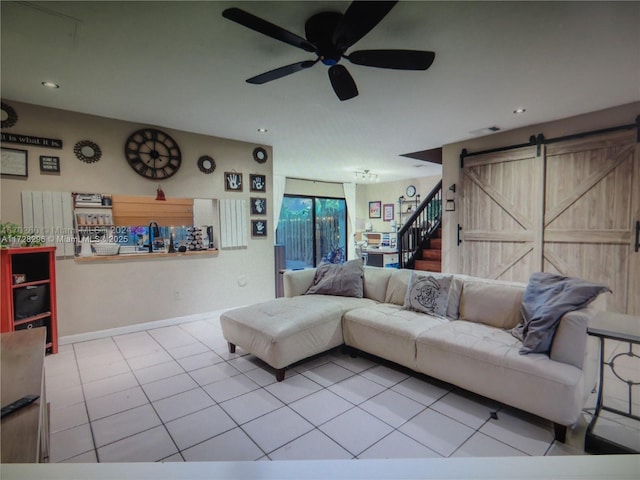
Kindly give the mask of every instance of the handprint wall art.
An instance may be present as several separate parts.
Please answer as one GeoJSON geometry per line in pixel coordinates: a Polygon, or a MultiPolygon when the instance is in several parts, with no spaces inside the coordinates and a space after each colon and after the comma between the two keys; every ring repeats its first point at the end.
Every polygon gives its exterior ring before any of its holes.
{"type": "Polygon", "coordinates": [[[259,174],[250,174],[250,191],[255,192],[266,192],[266,176],[259,174]]]}
{"type": "Polygon", "coordinates": [[[251,215],[267,215],[266,198],[257,198],[251,197],[250,202],[251,211],[251,215]]]}
{"type": "Polygon", "coordinates": [[[251,220],[252,228],[252,237],[267,237],[268,230],[267,229],[267,220],[251,220]]]}
{"type": "Polygon", "coordinates": [[[243,177],[242,173],[234,172],[225,172],[224,176],[225,180],[225,191],[229,191],[242,192],[243,190],[243,177]]]}

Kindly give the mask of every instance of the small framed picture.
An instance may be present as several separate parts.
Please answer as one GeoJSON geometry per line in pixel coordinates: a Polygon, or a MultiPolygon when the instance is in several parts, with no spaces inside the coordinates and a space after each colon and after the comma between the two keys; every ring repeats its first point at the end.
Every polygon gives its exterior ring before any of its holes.
{"type": "Polygon", "coordinates": [[[369,218],[373,219],[377,219],[381,218],[381,201],[372,201],[374,202],[369,202],[369,218]]]}
{"type": "Polygon", "coordinates": [[[28,177],[28,151],[26,150],[6,148],[2,148],[1,151],[0,174],[23,177],[28,177]]]}
{"type": "Polygon", "coordinates": [[[250,198],[251,208],[251,215],[267,215],[267,211],[266,198],[252,197],[250,198]]]}
{"type": "Polygon", "coordinates": [[[250,174],[250,192],[266,192],[266,175],[256,174],[250,174]]]}
{"type": "Polygon", "coordinates": [[[43,173],[60,173],[60,158],[56,156],[39,156],[40,164],[40,171],[43,173]]]}
{"type": "Polygon", "coordinates": [[[225,172],[224,175],[225,187],[225,191],[242,192],[243,190],[243,177],[242,173],[234,172],[225,172]]]}
{"type": "Polygon", "coordinates": [[[390,221],[394,220],[394,204],[384,204],[383,207],[383,220],[386,221],[390,221]]]}
{"type": "Polygon", "coordinates": [[[252,237],[257,238],[267,237],[267,220],[251,220],[252,228],[252,237]]]}

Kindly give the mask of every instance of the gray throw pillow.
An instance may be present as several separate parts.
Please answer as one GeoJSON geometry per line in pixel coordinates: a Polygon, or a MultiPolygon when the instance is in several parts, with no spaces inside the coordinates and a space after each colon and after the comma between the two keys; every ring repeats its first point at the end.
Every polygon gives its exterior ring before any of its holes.
{"type": "Polygon", "coordinates": [[[442,317],[446,317],[450,289],[452,280],[452,275],[445,275],[428,273],[417,273],[413,270],[409,283],[404,303],[403,308],[442,317]]]}
{"type": "Polygon", "coordinates": [[[349,261],[343,264],[332,264],[328,263],[322,264],[316,269],[313,282],[311,286],[305,294],[319,294],[343,296],[348,297],[363,298],[363,289],[364,285],[363,281],[364,273],[363,264],[360,259],[349,261]]]}
{"type": "Polygon", "coordinates": [[[562,316],[566,313],[586,307],[602,293],[611,291],[606,285],[596,284],[578,278],[566,277],[550,273],[537,272],[532,274],[525,290],[522,302],[522,313],[523,321],[511,331],[512,335],[521,340],[523,344],[518,353],[524,354],[531,353],[549,353],[556,329],[562,316]]]}

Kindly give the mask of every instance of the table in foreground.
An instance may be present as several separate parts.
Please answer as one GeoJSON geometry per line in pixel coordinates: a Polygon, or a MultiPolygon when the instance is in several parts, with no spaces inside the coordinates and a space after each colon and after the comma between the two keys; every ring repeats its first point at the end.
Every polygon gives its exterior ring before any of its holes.
{"type": "Polygon", "coordinates": [[[48,409],[45,397],[44,363],[45,353],[44,347],[46,335],[45,328],[30,329],[4,333],[0,335],[0,352],[1,382],[0,399],[1,405],[5,406],[27,395],[33,394],[41,396],[38,400],[2,418],[0,426],[1,450],[0,463],[30,463],[48,461],[49,452],[49,438],[48,409]]]}
{"type": "Polygon", "coordinates": [[[591,321],[586,333],[598,338],[600,343],[600,357],[598,393],[596,407],[593,418],[587,428],[585,439],[585,451],[591,453],[640,453],[640,417],[634,411],[634,392],[638,393],[640,389],[640,381],[628,374],[634,370],[622,365],[616,366],[616,362],[636,364],[640,358],[638,351],[634,351],[634,346],[640,345],[640,317],[610,312],[602,312],[591,321]],[[625,409],[619,408],[605,404],[605,372],[606,366],[610,368],[614,378],[607,381],[618,381],[627,385],[627,404],[625,409]],[[628,346],[624,351],[617,353],[607,361],[605,354],[605,341],[615,341],[624,343],[628,346]],[[602,412],[609,412],[609,419],[601,416],[602,412]],[[635,424],[628,429],[625,425],[625,421],[635,424]]]}

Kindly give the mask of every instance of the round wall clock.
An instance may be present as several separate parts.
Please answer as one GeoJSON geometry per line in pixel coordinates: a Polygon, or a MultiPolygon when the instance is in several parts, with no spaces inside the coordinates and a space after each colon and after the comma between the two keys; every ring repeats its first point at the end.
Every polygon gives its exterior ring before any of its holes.
{"type": "Polygon", "coordinates": [[[82,161],[86,163],[94,163],[100,160],[102,153],[100,147],[95,143],[91,141],[87,140],[82,140],[84,141],[77,142],[74,147],[74,152],[77,158],[82,161]]]}
{"type": "Polygon", "coordinates": [[[177,144],[168,134],[156,129],[145,128],[137,131],[130,135],[125,144],[125,156],[130,166],[140,175],[146,178],[157,180],[169,178],[177,172],[181,164],[181,151],[177,144]]]}
{"type": "Polygon", "coordinates": [[[208,155],[204,155],[199,158],[197,162],[198,167],[200,171],[206,174],[210,174],[215,170],[216,166],[214,159],[208,155]]]}
{"type": "Polygon", "coordinates": [[[17,113],[14,108],[9,105],[1,101],[0,115],[1,123],[1,128],[9,128],[16,124],[18,119],[17,113]]]}
{"type": "Polygon", "coordinates": [[[253,157],[256,162],[262,164],[266,162],[268,158],[268,156],[267,152],[264,148],[260,147],[258,147],[254,149],[253,153],[253,157]]]}
{"type": "Polygon", "coordinates": [[[415,196],[416,192],[416,187],[413,185],[409,185],[406,189],[406,194],[408,197],[412,197],[415,196]]]}

